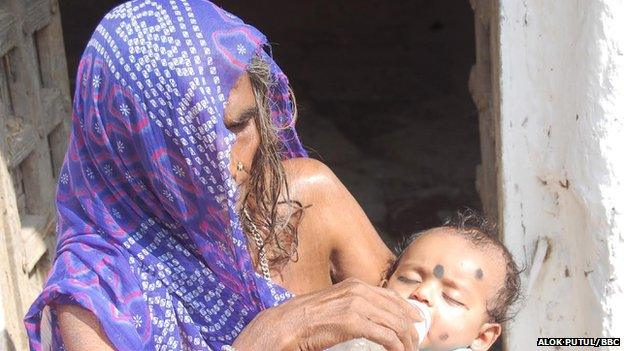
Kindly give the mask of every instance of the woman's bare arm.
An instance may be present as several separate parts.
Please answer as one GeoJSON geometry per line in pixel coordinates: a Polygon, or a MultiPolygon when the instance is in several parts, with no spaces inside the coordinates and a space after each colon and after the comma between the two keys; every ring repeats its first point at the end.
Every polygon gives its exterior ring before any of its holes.
{"type": "Polygon", "coordinates": [[[381,239],[360,206],[346,188],[328,167],[319,161],[308,158],[290,159],[284,162],[285,170],[291,180],[290,188],[293,194],[304,199],[304,204],[313,204],[304,215],[306,226],[322,233],[323,238],[330,241],[332,278],[336,283],[347,278],[356,278],[369,284],[378,285],[393,255],[381,239]]]}
{"type": "Polygon", "coordinates": [[[97,319],[93,313],[88,310],[78,306],[72,305],[56,305],[54,307],[58,316],[59,325],[63,342],[67,351],[90,351],[94,350],[103,351],[113,351],[114,349],[102,329],[97,319]]]}

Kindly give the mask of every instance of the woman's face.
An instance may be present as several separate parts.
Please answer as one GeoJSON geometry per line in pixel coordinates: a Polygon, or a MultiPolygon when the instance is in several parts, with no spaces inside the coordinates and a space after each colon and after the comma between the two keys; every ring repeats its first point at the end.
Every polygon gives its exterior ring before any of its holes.
{"type": "Polygon", "coordinates": [[[226,127],[235,134],[236,138],[232,148],[229,169],[235,181],[239,185],[243,183],[249,178],[251,166],[256,152],[260,143],[260,135],[256,126],[256,120],[259,114],[249,76],[245,73],[239,79],[233,88],[230,93],[225,111],[225,117],[224,122],[226,127]],[[242,170],[240,169],[239,162],[242,164],[242,170]]]}

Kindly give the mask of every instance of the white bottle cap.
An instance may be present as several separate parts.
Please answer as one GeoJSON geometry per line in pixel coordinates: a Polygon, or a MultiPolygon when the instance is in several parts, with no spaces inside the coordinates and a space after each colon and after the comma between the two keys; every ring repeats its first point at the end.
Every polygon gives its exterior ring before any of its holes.
{"type": "Polygon", "coordinates": [[[422,321],[414,324],[419,336],[419,344],[421,344],[425,338],[431,326],[432,318],[431,313],[429,307],[425,304],[419,301],[411,299],[406,300],[413,306],[418,309],[422,317],[422,321]]]}

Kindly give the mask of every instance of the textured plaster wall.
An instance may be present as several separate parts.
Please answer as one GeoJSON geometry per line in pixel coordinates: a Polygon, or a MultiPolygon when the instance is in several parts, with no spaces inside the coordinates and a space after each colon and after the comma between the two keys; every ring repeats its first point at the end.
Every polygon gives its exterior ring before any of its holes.
{"type": "Polygon", "coordinates": [[[624,1],[592,0],[541,1],[537,0],[500,0],[500,76],[501,208],[504,239],[519,261],[526,263],[525,288],[532,268],[535,279],[530,291],[525,291],[525,301],[506,338],[507,350],[523,350],[536,349],[536,337],[624,336],[624,12],[624,1]],[[533,262],[539,237],[547,249],[541,264],[533,262]]]}
{"type": "Polygon", "coordinates": [[[7,345],[5,318],[2,299],[3,299],[2,295],[0,293],[0,350],[7,348],[6,343],[7,345]]]}

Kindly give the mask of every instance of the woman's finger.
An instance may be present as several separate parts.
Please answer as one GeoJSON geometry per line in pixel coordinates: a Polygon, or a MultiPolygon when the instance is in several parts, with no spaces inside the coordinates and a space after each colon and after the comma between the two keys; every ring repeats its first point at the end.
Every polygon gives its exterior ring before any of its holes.
{"type": "Polygon", "coordinates": [[[388,308],[395,308],[401,311],[409,316],[414,322],[418,322],[423,320],[423,316],[419,313],[421,312],[413,306],[403,298],[396,293],[395,291],[383,288],[371,286],[367,286],[372,293],[378,294],[385,297],[388,301],[392,303],[388,308]]]}
{"type": "Polygon", "coordinates": [[[348,279],[344,281],[345,287],[352,294],[362,296],[369,301],[389,310],[392,313],[403,315],[407,315],[414,322],[423,321],[419,311],[395,292],[391,290],[369,285],[355,279],[348,279]]]}
{"type": "Polygon", "coordinates": [[[402,316],[390,312],[382,308],[372,308],[370,307],[366,309],[367,314],[366,318],[372,322],[390,329],[393,330],[404,346],[405,350],[413,350],[415,344],[418,345],[418,334],[413,324],[407,319],[402,316]]]}
{"type": "MultiPolygon", "coordinates": [[[[414,322],[404,305],[398,302],[404,302],[400,297],[398,301],[393,295],[380,294],[379,290],[372,289],[368,286],[359,286],[353,288],[352,295],[349,300],[349,307],[352,313],[358,314],[363,318],[369,319],[373,322],[384,326],[393,330],[407,349],[412,350],[414,344],[418,344],[418,334],[414,326],[414,322]]],[[[406,302],[410,310],[414,308],[406,302]]]]}

